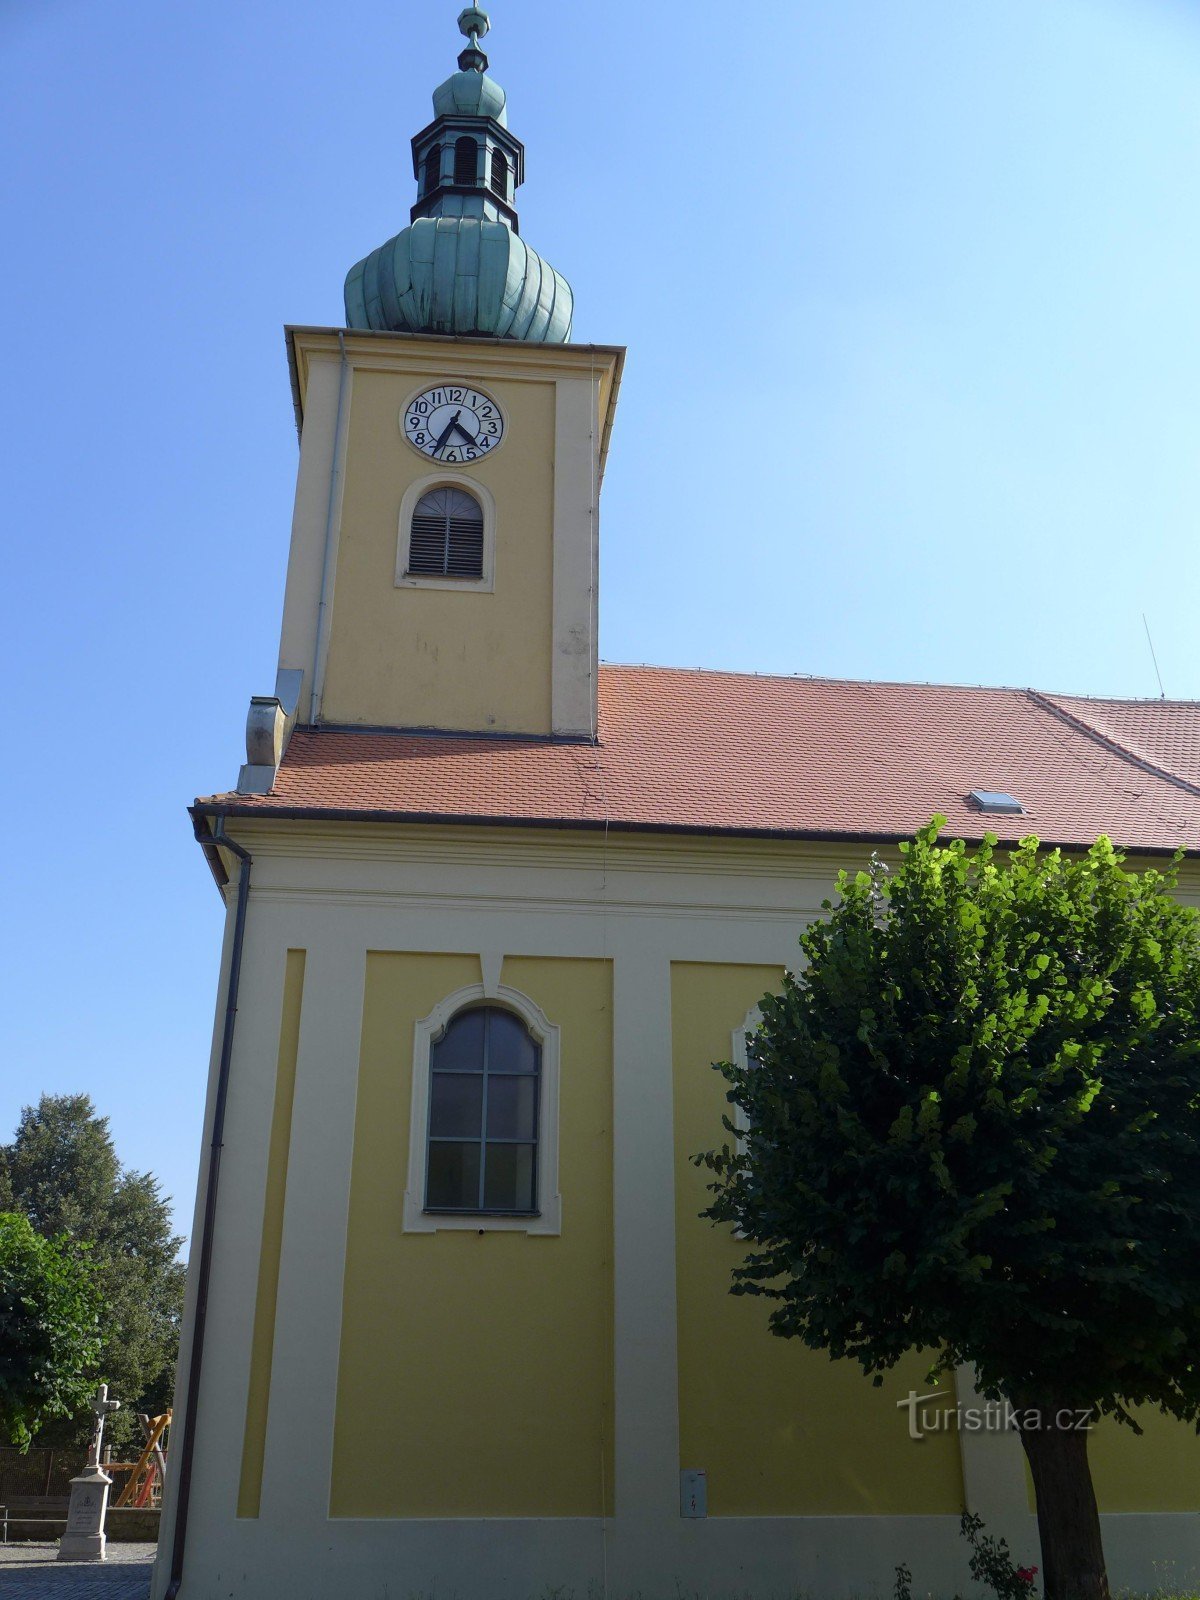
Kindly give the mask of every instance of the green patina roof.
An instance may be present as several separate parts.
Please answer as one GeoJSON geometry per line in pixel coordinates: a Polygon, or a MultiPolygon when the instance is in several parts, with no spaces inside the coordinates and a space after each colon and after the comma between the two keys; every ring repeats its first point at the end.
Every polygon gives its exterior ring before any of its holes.
{"type": "Polygon", "coordinates": [[[570,338],[574,297],[568,282],[502,222],[470,217],[421,218],[356,265],[347,277],[345,290],[348,327],[378,330],[484,335],[535,342],[565,342],[570,338]]]}
{"type": "Polygon", "coordinates": [[[459,115],[492,117],[504,127],[507,123],[505,90],[484,72],[468,69],[454,73],[433,92],[433,106],[436,117],[459,115]]]}
{"type": "Polygon", "coordinates": [[[357,263],[346,277],[345,290],[346,322],[351,329],[488,336],[535,342],[564,342],[570,339],[574,298],[568,282],[519,237],[512,193],[523,177],[523,146],[507,131],[505,91],[485,73],[489,62],[478,41],[490,29],[486,13],[471,5],[459,17],[459,29],[470,41],[458,58],[459,69],[433,93],[435,121],[412,141],[421,186],[411,225],[357,263]],[[464,139],[476,139],[479,154],[463,178],[453,146],[464,139]]]}

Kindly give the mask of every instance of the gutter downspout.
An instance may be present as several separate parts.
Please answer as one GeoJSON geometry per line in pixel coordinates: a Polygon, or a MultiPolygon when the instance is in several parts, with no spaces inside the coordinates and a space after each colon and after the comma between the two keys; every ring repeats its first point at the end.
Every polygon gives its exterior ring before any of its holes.
{"type": "MultiPolygon", "coordinates": [[[[164,1600],[176,1600],[182,1580],[196,1430],[196,1414],[202,1367],[223,1134],[236,1018],[252,860],[250,853],[225,835],[224,817],[218,817],[208,839],[230,851],[240,861],[232,942],[201,1233],[196,1299],[187,1377],[182,1437],[179,1446],[179,1462],[169,1578],[164,1600]]],[[[194,820],[195,836],[200,843],[208,842],[201,836],[202,817],[194,820]]]]}

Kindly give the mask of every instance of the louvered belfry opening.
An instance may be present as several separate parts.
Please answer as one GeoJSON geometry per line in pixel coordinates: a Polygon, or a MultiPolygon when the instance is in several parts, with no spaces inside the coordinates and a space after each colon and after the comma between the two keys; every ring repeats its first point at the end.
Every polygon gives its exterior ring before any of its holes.
{"type": "Polygon", "coordinates": [[[409,575],[477,579],[482,576],[483,554],[483,516],[481,507],[472,496],[457,488],[445,487],[430,491],[420,499],[413,513],[407,571],[409,575]]]}
{"type": "Polygon", "coordinates": [[[434,145],[427,153],[424,164],[424,193],[428,194],[438,187],[440,180],[441,156],[441,145],[434,145]]]}
{"type": "Polygon", "coordinates": [[[505,200],[508,196],[508,179],[509,169],[507,160],[503,152],[498,149],[493,149],[491,156],[491,164],[490,187],[495,193],[505,200]]]}
{"type": "Polygon", "coordinates": [[[473,186],[478,184],[478,146],[476,140],[470,137],[461,137],[456,140],[454,150],[454,181],[456,185],[473,186]]]}

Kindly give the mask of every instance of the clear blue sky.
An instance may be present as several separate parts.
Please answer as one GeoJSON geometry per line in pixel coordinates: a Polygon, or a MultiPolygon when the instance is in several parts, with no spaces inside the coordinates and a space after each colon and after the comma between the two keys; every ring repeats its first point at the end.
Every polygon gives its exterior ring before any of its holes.
{"type": "MultiPolygon", "coordinates": [[[[1168,694],[1200,697],[1196,622],[1200,494],[1200,9],[1181,0],[831,0],[805,6],[495,0],[489,50],[528,156],[522,231],[575,285],[578,338],[630,346],[604,501],[602,647],[607,659],[1140,695],[1158,692],[1141,619],[1148,613],[1168,694]]],[[[122,1158],[159,1173],[189,1226],[222,914],[183,806],[235,779],[248,695],[272,690],[296,453],[282,325],[340,323],[344,271],[404,224],[412,195],[408,144],[457,51],[456,0],[427,4],[246,0],[0,0],[4,340],[5,655],[10,664],[0,1137],[39,1092],[87,1089],[112,1120],[122,1158]]]]}

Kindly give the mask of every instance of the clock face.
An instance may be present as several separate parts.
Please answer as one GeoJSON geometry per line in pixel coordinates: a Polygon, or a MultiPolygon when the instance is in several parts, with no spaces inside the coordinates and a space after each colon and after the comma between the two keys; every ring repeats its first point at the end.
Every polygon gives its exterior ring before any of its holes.
{"type": "Polygon", "coordinates": [[[410,400],[401,416],[401,427],[408,441],[422,454],[440,463],[464,464],[481,459],[498,447],[504,436],[504,420],[498,404],[487,394],[475,388],[453,384],[444,384],[424,390],[410,400]]]}

